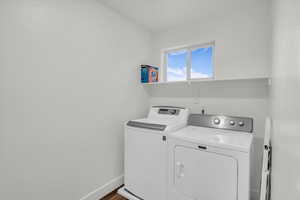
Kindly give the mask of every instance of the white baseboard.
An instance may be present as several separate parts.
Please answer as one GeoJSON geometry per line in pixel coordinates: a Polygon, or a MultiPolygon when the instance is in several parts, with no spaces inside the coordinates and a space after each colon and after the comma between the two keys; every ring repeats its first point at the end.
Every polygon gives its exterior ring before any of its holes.
{"type": "Polygon", "coordinates": [[[123,185],[124,181],[124,176],[122,175],[120,176],[115,178],[110,181],[97,189],[91,192],[85,196],[80,199],[81,200],[98,200],[102,198],[108,194],[122,185],[123,185]]]}

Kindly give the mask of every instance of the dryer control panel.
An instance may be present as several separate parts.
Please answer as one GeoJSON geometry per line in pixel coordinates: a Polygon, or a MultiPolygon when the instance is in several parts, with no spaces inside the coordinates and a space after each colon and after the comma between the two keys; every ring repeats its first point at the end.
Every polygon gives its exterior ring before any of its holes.
{"type": "Polygon", "coordinates": [[[219,115],[210,115],[194,114],[190,114],[188,122],[188,125],[198,126],[211,128],[215,128],[229,130],[246,132],[250,132],[250,134],[253,130],[253,120],[252,118],[244,117],[238,117],[219,115]]]}

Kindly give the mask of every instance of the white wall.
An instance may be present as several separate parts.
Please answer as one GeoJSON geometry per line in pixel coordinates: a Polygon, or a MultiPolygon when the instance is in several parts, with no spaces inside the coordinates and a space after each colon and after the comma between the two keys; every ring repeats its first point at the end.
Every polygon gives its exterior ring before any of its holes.
{"type": "Polygon", "coordinates": [[[300,23],[300,2],[297,0],[274,0],[274,18],[273,59],[273,66],[272,70],[273,78],[272,96],[273,130],[273,161],[272,184],[272,200],[280,200],[285,199],[292,200],[296,200],[300,199],[300,124],[300,108],[299,104],[300,100],[300,23]]]}
{"type": "MultiPolygon", "coordinates": [[[[196,24],[192,24],[159,33],[154,36],[152,55],[152,64],[160,66],[160,52],[162,49],[189,44],[199,44],[214,40],[216,41],[215,63],[216,79],[259,77],[269,76],[270,72],[271,56],[271,2],[268,0],[262,1],[253,1],[252,7],[248,4],[245,8],[219,18],[213,18],[205,19],[196,24]]],[[[191,86],[179,84],[174,84],[165,86],[147,86],[146,90],[151,97],[150,100],[151,104],[176,105],[191,107],[192,112],[199,113],[203,107],[210,113],[216,114],[221,113],[228,115],[253,117],[255,126],[254,129],[254,151],[251,182],[252,198],[257,199],[259,187],[262,143],[264,131],[264,123],[265,117],[269,115],[268,103],[268,85],[261,83],[237,81],[229,82],[209,83],[191,86]]]]}
{"type": "Polygon", "coordinates": [[[270,0],[266,0],[256,1],[252,0],[253,2],[251,7],[249,2],[244,9],[239,8],[233,12],[217,18],[212,17],[203,19],[197,23],[189,24],[172,29],[161,33],[155,34],[153,45],[153,54],[152,60],[154,64],[159,66],[161,57],[160,53],[162,49],[185,45],[206,43],[214,40],[216,42],[215,57],[215,74],[216,78],[224,79],[229,78],[252,77],[258,77],[269,76],[270,60],[271,28],[271,16],[270,0]]]}
{"type": "Polygon", "coordinates": [[[138,65],[145,62],[148,55],[149,35],[121,17],[107,9],[95,0],[46,0],[42,1],[32,0],[0,0],[0,7],[0,111],[0,199],[13,200],[23,199],[28,200],[76,200],[123,173],[123,122],[128,119],[144,116],[148,107],[147,95],[139,83],[139,76],[138,65]]]}

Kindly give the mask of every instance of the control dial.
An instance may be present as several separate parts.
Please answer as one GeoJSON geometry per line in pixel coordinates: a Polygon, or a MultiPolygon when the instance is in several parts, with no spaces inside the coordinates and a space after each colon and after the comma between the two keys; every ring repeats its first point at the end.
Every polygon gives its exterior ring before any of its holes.
{"type": "Polygon", "coordinates": [[[215,118],[213,122],[215,125],[221,124],[219,123],[221,122],[219,118],[215,118]]]}
{"type": "Polygon", "coordinates": [[[242,121],[240,121],[239,120],[238,125],[242,127],[243,125],[244,127],[244,122],[242,121]]]}
{"type": "Polygon", "coordinates": [[[229,124],[232,126],[234,126],[235,125],[235,121],[231,120],[230,120],[229,124]]]}

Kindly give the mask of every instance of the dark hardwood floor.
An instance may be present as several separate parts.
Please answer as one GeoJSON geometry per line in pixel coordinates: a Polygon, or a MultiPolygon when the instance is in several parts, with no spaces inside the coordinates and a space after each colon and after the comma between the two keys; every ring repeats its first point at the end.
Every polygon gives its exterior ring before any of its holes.
{"type": "Polygon", "coordinates": [[[123,197],[117,194],[113,194],[109,196],[107,196],[101,199],[102,200],[128,200],[123,197]]]}
{"type": "Polygon", "coordinates": [[[123,197],[118,194],[117,195],[117,190],[116,190],[112,192],[103,198],[99,200],[127,200],[127,199],[123,197]]]}

